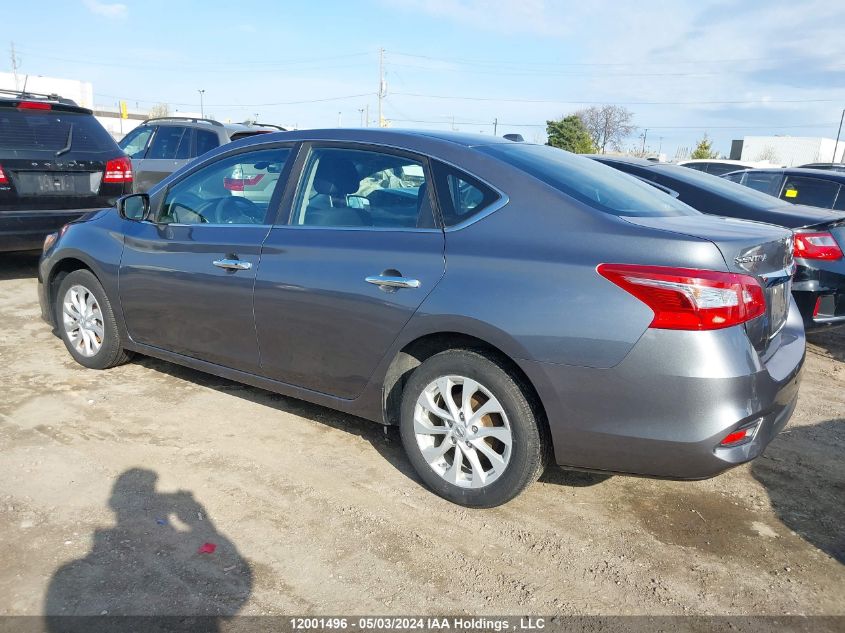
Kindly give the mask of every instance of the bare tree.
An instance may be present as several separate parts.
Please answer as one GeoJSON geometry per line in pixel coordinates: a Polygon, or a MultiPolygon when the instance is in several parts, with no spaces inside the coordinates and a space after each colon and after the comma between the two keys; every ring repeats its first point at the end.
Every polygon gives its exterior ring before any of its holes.
{"type": "Polygon", "coordinates": [[[580,110],[576,114],[583,122],[594,144],[601,153],[605,153],[608,146],[618,150],[621,146],[621,142],[633,133],[636,128],[632,122],[634,114],[622,106],[614,105],[605,105],[601,106],[593,106],[580,110]]]}
{"type": "Polygon", "coordinates": [[[169,105],[166,103],[160,103],[150,108],[148,115],[149,118],[153,118],[166,117],[170,115],[169,105]]]}
{"type": "Polygon", "coordinates": [[[775,148],[770,145],[767,145],[760,151],[758,155],[756,160],[761,161],[766,161],[774,163],[779,161],[778,153],[775,148]]]}

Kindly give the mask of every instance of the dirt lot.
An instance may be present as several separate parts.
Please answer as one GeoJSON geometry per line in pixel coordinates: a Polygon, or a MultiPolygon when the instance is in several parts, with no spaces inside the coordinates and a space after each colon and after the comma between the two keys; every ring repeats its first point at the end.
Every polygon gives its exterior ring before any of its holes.
{"type": "Polygon", "coordinates": [[[774,614],[844,614],[845,602],[845,334],[813,337],[799,404],[793,421],[760,460],[704,482],[668,482],[618,476],[608,477],[552,470],[514,502],[495,510],[469,511],[440,500],[420,485],[404,456],[396,434],[366,421],[147,358],[107,372],[89,371],[75,364],[38,316],[33,257],[0,256],[0,555],[0,614],[78,613],[221,614],[349,613],[774,614]],[[217,545],[214,553],[196,553],[205,542],[217,545]]]}

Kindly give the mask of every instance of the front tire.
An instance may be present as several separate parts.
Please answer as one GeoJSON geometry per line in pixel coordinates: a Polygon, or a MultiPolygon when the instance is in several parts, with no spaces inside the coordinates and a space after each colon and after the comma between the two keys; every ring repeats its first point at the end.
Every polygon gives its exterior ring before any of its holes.
{"type": "Polygon", "coordinates": [[[67,349],[76,362],[90,369],[107,369],[129,361],[129,355],[123,348],[113,311],[109,300],[100,282],[91,271],[81,269],[72,272],[63,279],[59,287],[54,308],[58,330],[67,349]]]}
{"type": "Polygon", "coordinates": [[[541,423],[523,388],[504,367],[491,358],[472,350],[449,350],[430,357],[413,372],[403,390],[400,426],[402,441],[410,461],[421,478],[434,492],[455,503],[470,507],[494,507],[513,499],[540,476],[546,464],[547,448],[544,443],[541,423]]]}

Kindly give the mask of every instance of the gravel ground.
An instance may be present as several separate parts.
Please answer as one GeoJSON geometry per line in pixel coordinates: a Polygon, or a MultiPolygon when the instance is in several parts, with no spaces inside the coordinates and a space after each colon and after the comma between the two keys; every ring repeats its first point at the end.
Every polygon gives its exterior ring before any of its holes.
{"type": "Polygon", "coordinates": [[[363,420],[147,358],[107,372],[89,371],[75,364],[38,315],[33,257],[0,255],[0,559],[0,614],[82,613],[199,614],[373,613],[578,614],[845,614],[845,332],[812,337],[799,404],[794,419],[760,459],[705,482],[672,482],[551,470],[511,504],[492,510],[471,511],[444,502],[421,486],[404,457],[396,432],[363,420]],[[197,552],[206,542],[217,547],[213,553],[197,552]]]}

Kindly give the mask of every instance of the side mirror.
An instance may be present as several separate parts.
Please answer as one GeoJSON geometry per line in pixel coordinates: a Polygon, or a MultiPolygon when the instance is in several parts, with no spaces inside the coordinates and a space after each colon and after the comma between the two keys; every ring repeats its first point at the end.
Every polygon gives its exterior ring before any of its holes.
{"type": "Polygon", "coordinates": [[[119,215],[125,219],[135,221],[142,221],[147,217],[150,207],[150,199],[148,194],[144,193],[125,195],[118,199],[116,204],[119,215]]]}

